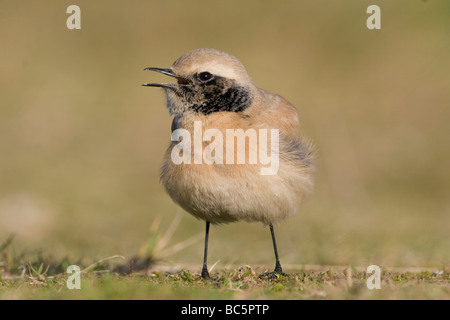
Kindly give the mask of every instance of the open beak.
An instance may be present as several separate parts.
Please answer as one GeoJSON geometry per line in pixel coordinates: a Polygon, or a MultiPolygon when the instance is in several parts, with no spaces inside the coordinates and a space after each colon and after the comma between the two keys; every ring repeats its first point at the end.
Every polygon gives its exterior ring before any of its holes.
{"type": "Polygon", "coordinates": [[[157,87],[170,88],[174,88],[178,87],[179,84],[190,84],[189,80],[185,78],[175,74],[169,67],[168,69],[160,68],[149,67],[144,69],[144,70],[148,70],[158,72],[175,78],[178,80],[178,84],[158,83],[148,83],[142,84],[142,86],[157,87]]]}

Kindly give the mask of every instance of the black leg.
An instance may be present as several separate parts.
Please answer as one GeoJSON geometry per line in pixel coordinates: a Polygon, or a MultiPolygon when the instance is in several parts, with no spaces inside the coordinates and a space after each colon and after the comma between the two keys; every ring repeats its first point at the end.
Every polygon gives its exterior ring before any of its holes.
{"type": "Polygon", "coordinates": [[[269,225],[270,228],[272,239],[275,256],[276,261],[275,268],[273,272],[269,272],[261,274],[260,277],[264,277],[275,278],[277,273],[285,276],[287,275],[284,273],[283,273],[281,265],[279,259],[276,242],[275,236],[274,229],[272,224],[269,225]]]}
{"type": "Polygon", "coordinates": [[[207,256],[208,242],[209,232],[210,222],[208,221],[206,221],[205,243],[204,250],[204,258],[202,271],[201,273],[201,277],[208,280],[211,280],[211,278],[208,271],[207,264],[207,256]]]}
{"type": "Polygon", "coordinates": [[[272,224],[270,224],[270,228],[273,244],[274,251],[276,260],[276,264],[275,267],[274,272],[278,273],[282,273],[282,268],[279,259],[276,242],[275,236],[274,229],[272,224]]]}

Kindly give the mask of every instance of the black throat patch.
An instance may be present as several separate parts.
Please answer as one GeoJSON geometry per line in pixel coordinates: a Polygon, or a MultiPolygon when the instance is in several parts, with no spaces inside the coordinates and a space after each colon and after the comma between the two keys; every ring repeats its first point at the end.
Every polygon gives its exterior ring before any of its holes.
{"type": "Polygon", "coordinates": [[[250,90],[245,87],[237,85],[234,80],[232,80],[220,77],[216,77],[207,83],[198,84],[194,87],[187,86],[183,88],[185,98],[193,111],[203,114],[209,114],[217,112],[242,112],[251,105],[252,101],[250,90]]]}

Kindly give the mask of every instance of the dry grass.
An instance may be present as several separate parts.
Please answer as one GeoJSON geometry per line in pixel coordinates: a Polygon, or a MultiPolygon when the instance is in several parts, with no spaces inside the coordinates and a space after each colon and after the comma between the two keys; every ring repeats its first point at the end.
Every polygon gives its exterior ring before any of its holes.
{"type": "Polygon", "coordinates": [[[249,266],[244,266],[212,272],[217,281],[207,281],[201,278],[199,274],[184,270],[176,272],[160,272],[150,269],[146,272],[132,273],[127,276],[101,271],[82,273],[81,290],[69,290],[66,286],[67,275],[61,274],[53,276],[30,275],[0,281],[0,298],[5,299],[168,299],[450,299],[450,275],[448,271],[422,272],[391,272],[383,269],[381,290],[369,290],[366,286],[367,273],[348,267],[344,269],[328,267],[318,271],[303,270],[289,273],[289,276],[280,276],[275,279],[260,279],[255,270],[249,266]]]}
{"type": "MultiPolygon", "coordinates": [[[[199,265],[176,265],[165,262],[162,258],[167,254],[159,256],[156,247],[161,249],[168,243],[179,222],[176,218],[165,232],[160,233],[157,227],[159,219],[153,225],[154,233],[149,236],[150,240],[142,247],[138,255],[127,261],[125,257],[117,255],[90,262],[85,267],[81,259],[77,264],[80,268],[81,290],[69,290],[66,284],[71,274],[66,272],[69,262],[66,258],[60,261],[38,254],[22,253],[17,255],[11,246],[13,238],[8,238],[0,247],[0,299],[450,299],[450,273],[448,269],[430,268],[403,268],[381,267],[381,290],[369,290],[365,282],[371,274],[366,273],[366,267],[311,265],[284,265],[285,275],[278,275],[274,278],[261,277],[268,269],[261,266],[224,266],[218,261],[211,265],[209,271],[214,281],[203,280],[198,272],[191,272],[199,269],[199,265]]],[[[173,245],[175,248],[187,246],[184,242],[173,245]]]]}

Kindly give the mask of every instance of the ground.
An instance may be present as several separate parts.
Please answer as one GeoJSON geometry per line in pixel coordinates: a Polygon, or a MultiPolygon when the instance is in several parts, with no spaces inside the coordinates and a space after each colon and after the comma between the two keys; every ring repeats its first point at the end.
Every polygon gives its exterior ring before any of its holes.
{"type": "Polygon", "coordinates": [[[450,299],[450,270],[399,270],[381,267],[381,288],[369,290],[366,283],[370,275],[359,267],[321,266],[296,266],[299,270],[289,270],[286,276],[278,276],[271,279],[258,277],[266,270],[260,267],[243,266],[218,270],[212,270],[211,275],[215,278],[214,282],[200,278],[199,268],[182,269],[175,271],[179,266],[168,267],[161,264],[148,264],[143,270],[133,271],[129,263],[109,264],[111,260],[121,260],[119,255],[92,264],[80,271],[80,289],[68,289],[67,282],[74,283],[69,279],[70,274],[63,272],[52,274],[48,271],[61,269],[67,263],[63,261],[57,266],[28,264],[22,267],[10,268],[9,273],[3,268],[0,278],[0,299],[197,299],[307,299],[450,299]],[[13,274],[14,270],[21,275],[13,274]]]}

